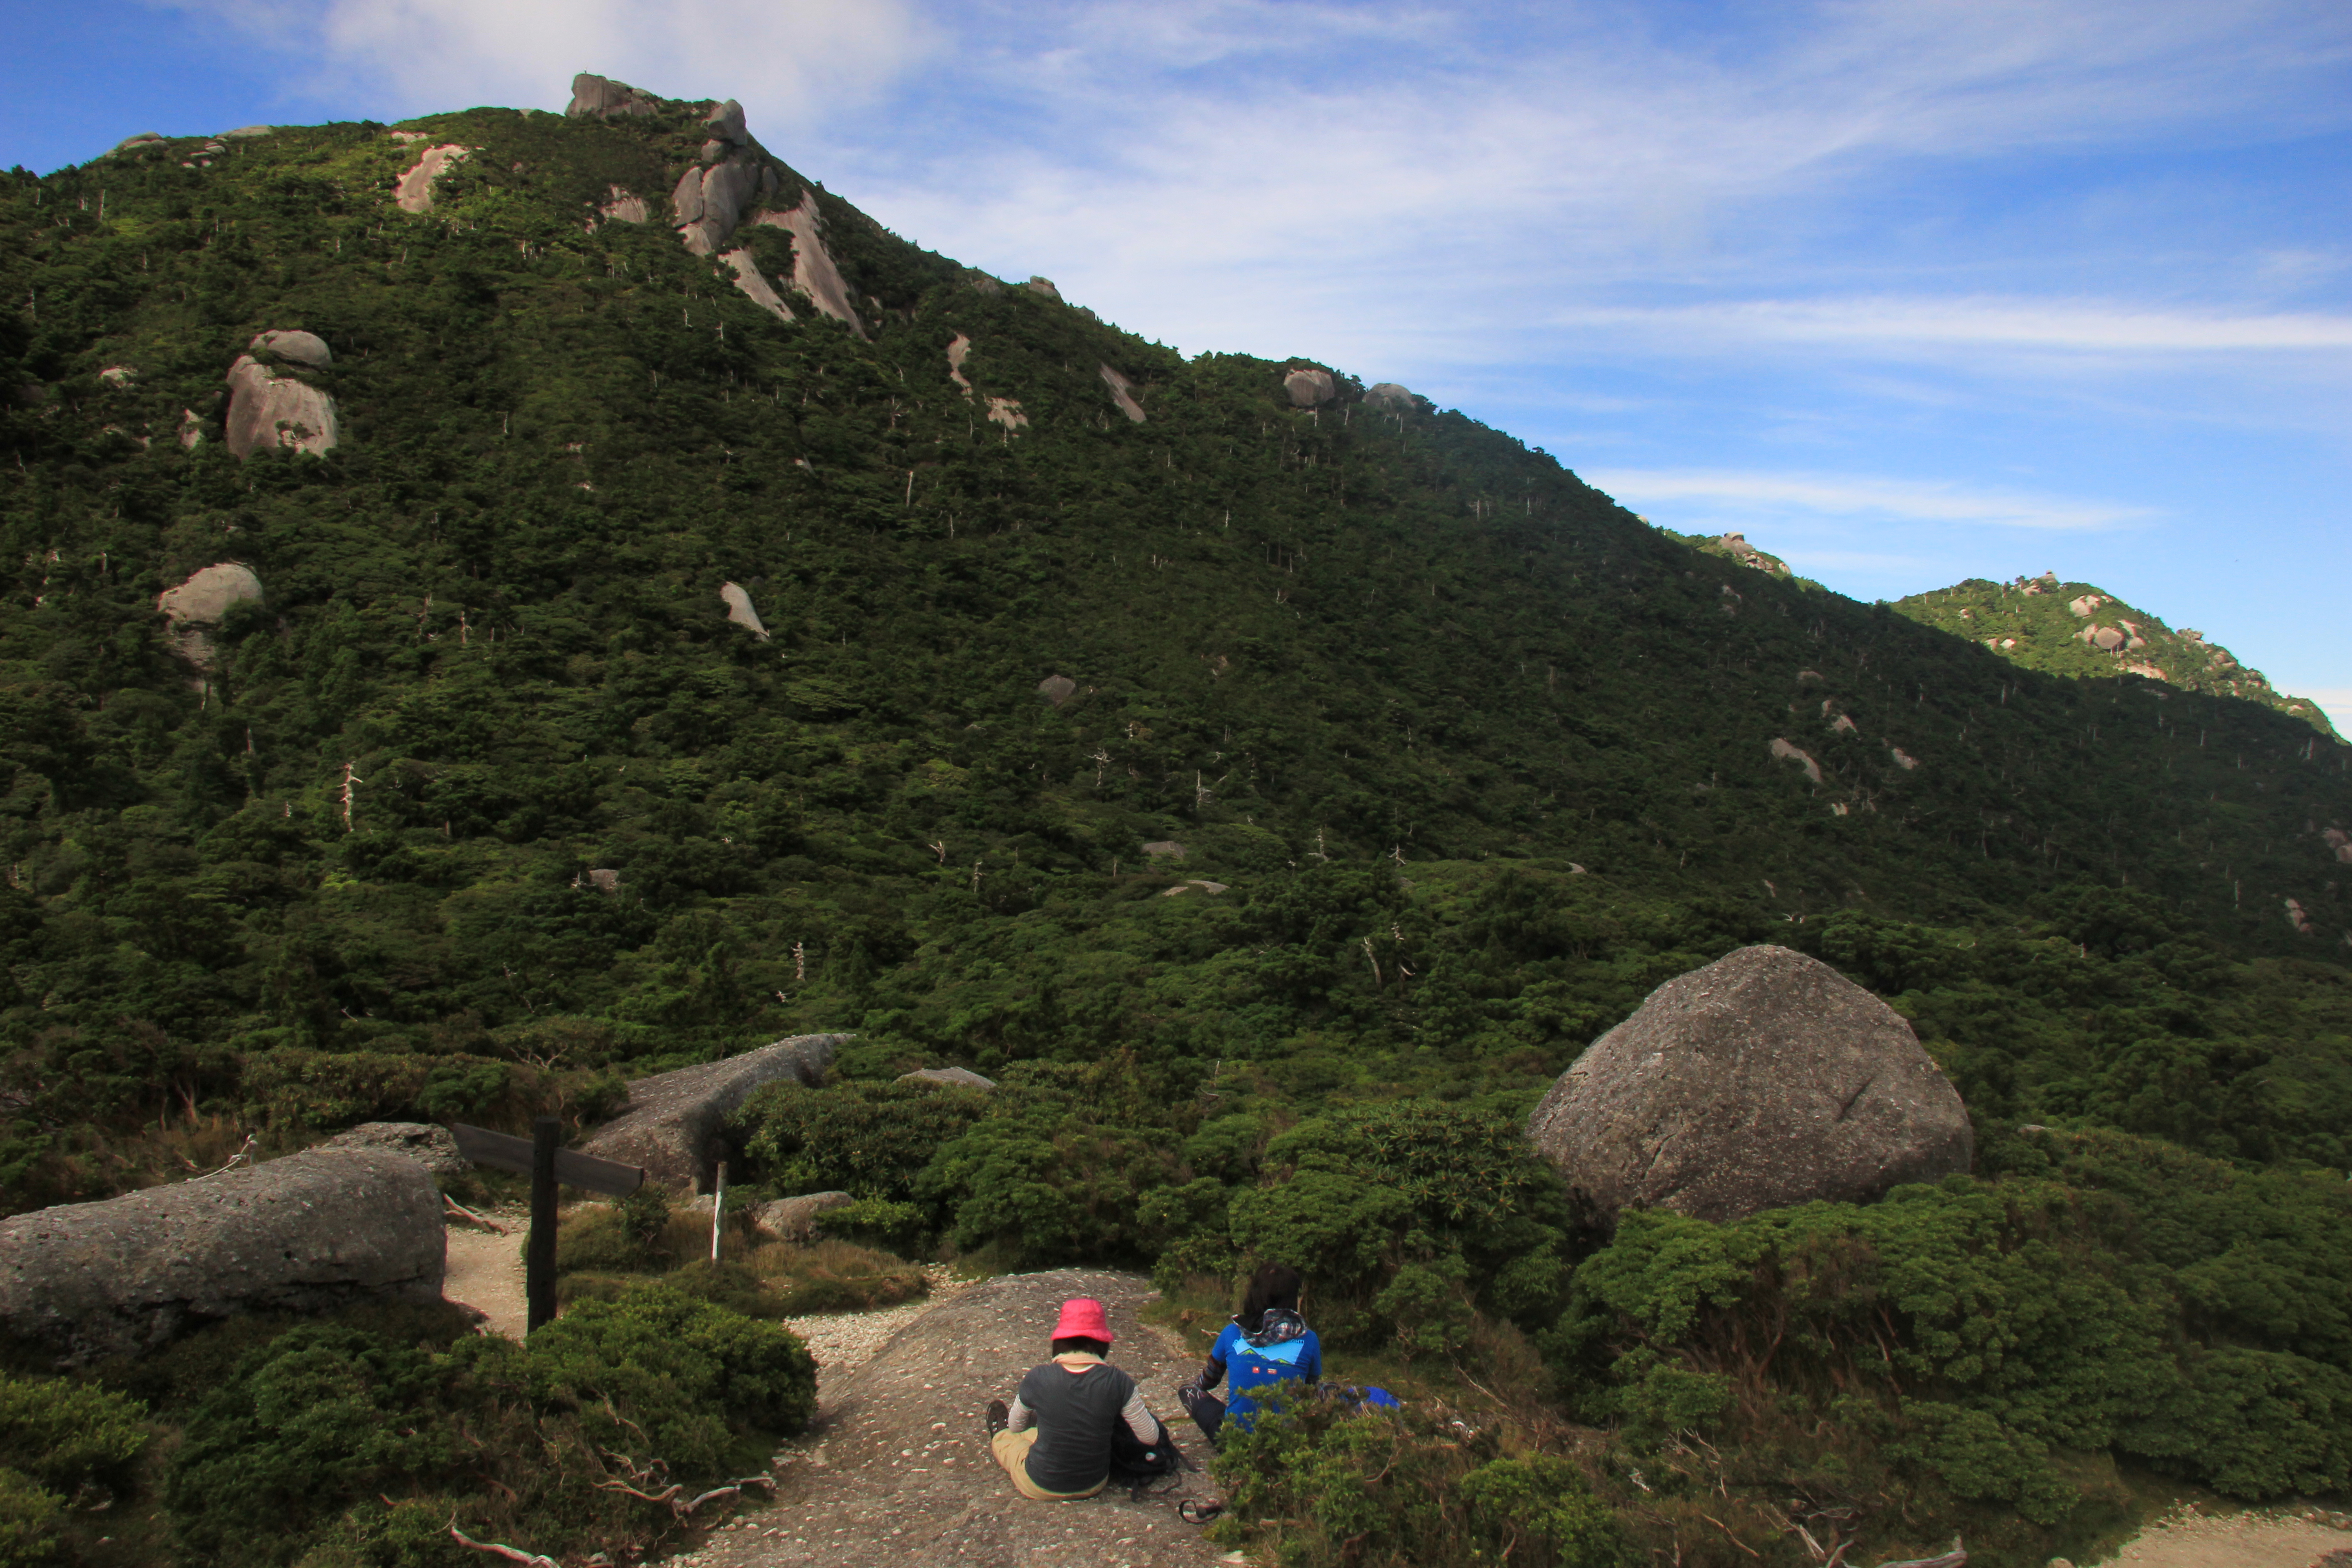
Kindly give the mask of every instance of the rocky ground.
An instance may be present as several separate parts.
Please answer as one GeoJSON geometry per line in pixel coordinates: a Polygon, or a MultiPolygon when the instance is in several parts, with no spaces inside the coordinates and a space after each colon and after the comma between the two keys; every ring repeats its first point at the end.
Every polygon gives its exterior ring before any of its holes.
{"type": "Polygon", "coordinates": [[[1061,1270],[987,1279],[853,1322],[841,1319],[803,1321],[803,1330],[824,1363],[828,1343],[836,1351],[821,1381],[821,1417],[810,1433],[779,1457],[779,1500],[720,1530],[697,1552],[672,1560],[675,1568],[741,1568],[888,1561],[905,1566],[985,1563],[1060,1568],[1184,1568],[1220,1562],[1219,1553],[1173,1510],[1178,1497],[1212,1495],[1205,1471],[1188,1475],[1173,1489],[1139,1502],[1118,1489],[1082,1502],[1040,1503],[1020,1499],[989,1456],[981,1416],[990,1398],[1009,1396],[1025,1370],[1047,1355],[1046,1336],[1062,1299],[1083,1294],[1105,1300],[1118,1341],[1112,1359],[1133,1373],[1195,1465],[1204,1465],[1207,1448],[1182,1421],[1173,1388],[1194,1369],[1173,1337],[1141,1322],[1136,1312],[1151,1292],[1141,1277],[1110,1272],[1061,1270]]]}
{"type": "Polygon", "coordinates": [[[2257,1511],[2210,1516],[2190,1509],[2168,1514],[2129,1540],[2106,1562],[2110,1568],[2311,1568],[2336,1559],[2326,1568],[2352,1568],[2352,1537],[2336,1515],[2257,1511]]]}

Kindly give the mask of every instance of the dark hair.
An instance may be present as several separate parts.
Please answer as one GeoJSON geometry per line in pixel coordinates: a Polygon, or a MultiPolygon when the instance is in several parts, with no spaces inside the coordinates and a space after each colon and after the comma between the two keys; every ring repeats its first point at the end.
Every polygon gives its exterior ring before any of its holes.
{"type": "Polygon", "coordinates": [[[1271,1263],[1261,1266],[1253,1277],[1235,1319],[1244,1332],[1255,1333],[1262,1328],[1264,1312],[1274,1309],[1297,1311],[1304,1281],[1299,1271],[1283,1265],[1271,1263]]]}
{"type": "Polygon", "coordinates": [[[1085,1336],[1070,1336],[1054,1339],[1051,1342],[1052,1352],[1055,1355],[1076,1352],[1091,1354],[1107,1358],[1110,1347],[1107,1342],[1085,1336]]]}

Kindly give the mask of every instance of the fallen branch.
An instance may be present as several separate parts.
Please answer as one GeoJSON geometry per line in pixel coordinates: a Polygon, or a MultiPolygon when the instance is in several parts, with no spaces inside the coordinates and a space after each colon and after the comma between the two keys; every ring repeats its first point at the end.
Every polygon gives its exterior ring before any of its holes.
{"type": "Polygon", "coordinates": [[[764,1486],[772,1494],[777,1485],[772,1476],[761,1475],[740,1478],[730,1483],[709,1490],[688,1502],[672,1504],[675,1515],[682,1520],[704,1503],[720,1497],[740,1494],[745,1486],[764,1486]]]}
{"type": "Polygon", "coordinates": [[[1749,1547],[1724,1522],[1702,1512],[1700,1516],[1721,1530],[1735,1546],[1751,1557],[1760,1559],[1761,1554],[1749,1547]]]}
{"type": "Polygon", "coordinates": [[[460,1205],[445,1194],[444,1200],[446,1210],[461,1220],[490,1232],[501,1235],[511,1234],[511,1227],[480,1215],[460,1205]]]}
{"type": "Polygon", "coordinates": [[[241,1163],[248,1161],[257,1145],[257,1134],[248,1133],[242,1146],[223,1166],[190,1179],[194,1180],[207,1179],[224,1173],[241,1163]]]}
{"type": "Polygon", "coordinates": [[[593,1483],[600,1489],[613,1489],[649,1502],[670,1502],[682,1489],[682,1484],[673,1483],[658,1494],[645,1492],[625,1482],[609,1479],[593,1483]]]}
{"type": "Polygon", "coordinates": [[[562,1568],[555,1560],[543,1555],[527,1552],[504,1544],[477,1541],[461,1531],[453,1519],[448,1530],[451,1536],[459,1543],[471,1549],[491,1554],[529,1568],[562,1568]]]}

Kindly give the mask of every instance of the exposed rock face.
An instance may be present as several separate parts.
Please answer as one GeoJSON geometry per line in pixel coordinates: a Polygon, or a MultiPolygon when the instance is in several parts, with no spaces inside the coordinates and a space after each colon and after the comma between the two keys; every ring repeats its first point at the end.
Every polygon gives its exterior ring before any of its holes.
{"type": "Polygon", "coordinates": [[[751,253],[743,247],[723,253],[720,258],[734,271],[736,287],[749,298],[783,321],[795,319],[789,307],[757,267],[751,253]]]}
{"type": "Polygon", "coordinates": [[[1039,276],[1032,276],[1024,286],[1031,292],[1058,303],[1063,301],[1057,288],[1051,279],[1039,276]]]}
{"type": "Polygon", "coordinates": [[[452,144],[428,148],[400,180],[395,195],[396,205],[404,212],[421,215],[431,211],[434,204],[434,184],[448,166],[467,155],[468,148],[452,144]]]}
{"type": "Polygon", "coordinates": [[[157,608],[167,617],[173,653],[203,671],[210,668],[216,651],[212,637],[231,606],[243,602],[261,603],[265,596],[258,576],[242,563],[225,563],[207,566],[158,596],[157,608]]]}
{"type": "Polygon", "coordinates": [[[751,1225],[757,1233],[772,1240],[803,1244],[817,1237],[816,1221],[819,1215],[852,1205],[856,1201],[847,1192],[831,1191],[774,1200],[761,1205],[750,1212],[751,1225]]]}
{"type": "Polygon", "coordinates": [[[125,139],[110,151],[110,155],[161,143],[165,140],[158,133],[147,132],[134,135],[125,139]]]}
{"type": "Polygon", "coordinates": [[[1367,406],[1391,412],[1411,412],[1417,406],[1419,399],[1407,388],[1398,384],[1382,383],[1367,389],[1363,400],[1367,406]]]}
{"type": "Polygon", "coordinates": [[[733,582],[726,582],[719,587],[719,595],[726,605],[730,622],[751,631],[762,641],[768,640],[769,636],[746,590],[733,582]]]}
{"type": "Polygon", "coordinates": [[[1077,684],[1068,678],[1057,674],[1042,679],[1035,689],[1057,709],[1065,705],[1077,691],[1077,684]]]}
{"type": "Polygon", "coordinates": [[[1017,399],[992,396],[987,399],[989,420],[1002,426],[1009,433],[1029,427],[1030,422],[1017,399]]]}
{"type": "Polygon", "coordinates": [[[705,121],[713,137],[737,146],[749,145],[751,140],[747,132],[744,113],[739,102],[730,100],[713,106],[705,121]]]}
{"type": "Polygon", "coordinates": [[[1142,848],[1147,857],[1155,858],[1167,857],[1178,859],[1183,858],[1185,854],[1184,847],[1173,841],[1156,841],[1144,844],[1142,848]]]}
{"type": "Polygon", "coordinates": [[[1163,890],[1161,897],[1174,897],[1195,891],[1212,895],[1220,894],[1229,889],[1228,885],[1208,880],[1197,879],[1189,879],[1163,890]]]}
{"type": "Polygon", "coordinates": [[[1732,532],[1719,537],[1717,542],[1724,551],[1743,564],[1774,576],[1786,577],[1790,575],[1790,570],[1783,560],[1753,547],[1741,533],[1732,532]]]}
{"type": "Polygon", "coordinates": [[[248,343],[247,353],[254,355],[272,354],[278,359],[320,369],[331,367],[332,361],[331,352],[325,341],[311,332],[299,330],[271,330],[257,334],[248,343]]]}
{"type": "Polygon", "coordinates": [[[610,199],[599,207],[599,212],[608,220],[641,224],[650,221],[651,214],[646,199],[631,193],[620,185],[613,184],[608,187],[610,199]]]}
{"type": "Polygon", "coordinates": [[[1133,384],[1120,373],[1107,363],[1099,366],[1100,376],[1108,387],[1116,405],[1134,423],[1144,423],[1147,416],[1132,394],[1133,384]]]}
{"type": "Polygon", "coordinates": [[[2310,935],[2315,934],[2315,927],[2299,900],[2292,898],[2284,900],[2284,914],[2289,924],[2298,934],[2310,935]]]}
{"type": "Polygon", "coordinates": [[[250,139],[267,136],[274,132],[275,127],[268,125],[252,125],[228,130],[221,132],[218,139],[223,141],[250,139]]]}
{"type": "Polygon", "coordinates": [[[793,286],[823,313],[847,323],[859,337],[866,337],[866,330],[850,302],[845,285],[825,247],[820,231],[821,216],[813,192],[804,190],[800,203],[788,213],[763,213],[757,222],[786,229],[793,236],[794,253],[793,286]]]}
{"type": "Polygon", "coordinates": [[[2088,617],[2099,605],[2105,602],[2102,595],[2086,595],[2071,601],[2068,605],[2070,612],[2078,617],[2088,617]]]}
{"type": "Polygon", "coordinates": [[[413,1160],[435,1175],[457,1175],[465,1173],[472,1167],[459,1152],[455,1138],[446,1128],[435,1124],[410,1122],[366,1122],[331,1137],[320,1148],[340,1151],[357,1150],[377,1152],[413,1160]]]}
{"type": "Polygon", "coordinates": [[[231,397],[225,435],[231,453],[243,459],[260,450],[284,447],[320,456],[338,444],[338,430],[332,400],[324,391],[291,375],[281,375],[249,354],[238,357],[226,376],[231,397]]]}
{"type": "Polygon", "coordinates": [[[1890,756],[1896,764],[1906,772],[1915,770],[1918,765],[1917,760],[1906,752],[1899,747],[1890,745],[1890,756]]]}
{"type": "Polygon", "coordinates": [[[1897,1013],[1819,961],[1778,946],[1751,946],[1664,984],[1631,1017],[1593,1043],[1559,1079],[1529,1120],[1529,1134],[1538,1151],[1608,1218],[1631,1206],[1663,1207],[1717,1221],[1812,1200],[1871,1203],[1899,1183],[1933,1181],[1970,1168],[1972,1130],[1960,1099],[1897,1013]]]}
{"type": "Polygon", "coordinates": [[[440,1296],[446,1258],[441,1199],[425,1168],[412,1159],[377,1151],[313,1151],[248,1168],[99,1202],[53,1207],[0,1221],[0,1329],[47,1344],[63,1362],[140,1352],[215,1320],[246,1310],[327,1310],[371,1297],[431,1300],[440,1296]]]}
{"type": "Polygon", "coordinates": [[[616,894],[622,885],[622,875],[616,868],[601,868],[587,870],[584,874],[587,884],[599,891],[608,894],[616,894]]]}
{"type": "Polygon", "coordinates": [[[852,1036],[829,1034],[789,1037],[740,1057],[632,1081],[625,1112],[593,1133],[579,1146],[583,1152],[646,1169],[649,1179],[680,1190],[703,1191],[710,1188],[724,1144],[724,1121],[752,1091],[769,1082],[791,1077],[811,1086],[820,1082],[835,1052],[852,1036]]]}
{"type": "Polygon", "coordinates": [[[656,105],[650,96],[625,84],[586,72],[574,76],[572,100],[566,111],[568,116],[608,119],[617,115],[646,116],[655,112],[656,105]]]}
{"type": "Polygon", "coordinates": [[[698,255],[715,255],[733,234],[746,209],[773,184],[773,175],[751,153],[740,149],[714,166],[688,168],[682,175],[671,196],[674,218],[687,248],[698,255]]]}
{"type": "Polygon", "coordinates": [[[1776,738],[1769,743],[1769,755],[1776,760],[1791,760],[1800,763],[1810,781],[1818,785],[1823,781],[1818,763],[1808,753],[1783,738],[1776,738]]]}
{"type": "Polygon", "coordinates": [[[2348,835],[2343,830],[2331,826],[2322,831],[2322,837],[2338,862],[2352,866],[2352,835],[2348,835]]]}
{"type": "Polygon", "coordinates": [[[996,1086],[995,1081],[969,1069],[959,1067],[919,1069],[900,1076],[898,1082],[920,1082],[944,1086],[971,1088],[984,1090],[992,1090],[996,1086]]]}
{"type": "Polygon", "coordinates": [[[1336,394],[1335,383],[1328,372],[1315,368],[1302,368],[1289,372],[1284,378],[1284,385],[1293,406],[1310,409],[1330,401],[1336,394]]]}
{"type": "Polygon", "coordinates": [[[179,443],[184,448],[192,450],[203,441],[203,422],[194,409],[184,409],[183,417],[176,433],[179,443]]]}
{"type": "Polygon", "coordinates": [[[959,332],[946,348],[950,378],[961,391],[968,401],[973,396],[973,387],[963,373],[962,368],[971,346],[971,339],[959,332]]]}
{"type": "Polygon", "coordinates": [[[136,372],[132,367],[121,365],[103,367],[99,374],[100,382],[110,387],[129,387],[136,383],[136,372]]]}

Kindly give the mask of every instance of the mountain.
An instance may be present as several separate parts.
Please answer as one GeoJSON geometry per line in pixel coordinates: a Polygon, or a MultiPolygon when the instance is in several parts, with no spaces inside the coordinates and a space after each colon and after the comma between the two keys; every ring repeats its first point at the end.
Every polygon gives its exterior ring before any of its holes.
{"type": "MultiPolygon", "coordinates": [[[[830,1084],[749,1106],[735,1126],[745,1194],[855,1190],[857,1236],[983,1268],[1150,1266],[1181,1308],[1222,1323],[1234,1269],[1277,1253],[1309,1271],[1327,1345],[1412,1395],[1417,1447],[1369,1456],[1384,1546],[1272,1476],[1238,1518],[1315,1533],[1297,1560],[1450,1562],[1581,1536],[1583,1514],[1514,1512],[1589,1484],[1570,1459],[1459,1443],[1441,1415],[1497,1386],[1624,1433],[1627,1474],[1675,1477],[1649,1501],[1597,1469],[1612,1531],[1699,1568],[1753,1560],[1794,1496],[1877,1556],[1926,1556],[1960,1529],[1987,1565],[2078,1555],[2125,1513],[2118,1463],[2256,1498],[2340,1486],[2352,1444],[2338,1415],[2265,1447],[2273,1407],[2326,1412],[2352,1363],[2326,1282],[2352,1277],[2347,941],[2352,748],[2246,695],[2028,669],[1965,637],[1793,580],[1767,555],[1654,531],[1544,453],[1399,387],[1297,357],[1180,353],[1101,321],[1042,279],[999,280],[903,240],[760,145],[732,103],[671,101],[583,76],[568,115],[502,110],[131,142],[87,166],[1,181],[0,512],[11,570],[0,622],[0,1196],[16,1211],[182,1177],[373,1118],[602,1121],[634,1078],[819,1028],[855,1031],[830,1084]],[[1906,1014],[1982,1129],[1978,1173],[1900,1203],[1599,1235],[1527,1151],[1517,1122],[1574,1057],[1666,979],[1760,940],[1820,955],[1906,1014]],[[1939,1279],[1960,1253],[1995,1273],[2010,1362],[1965,1355],[1932,1290],[1843,1316],[1840,1290],[1732,1309],[1742,1282],[1939,1279]],[[930,1099],[896,1075],[954,1061],[999,1089],[930,1099]],[[1744,1469],[1706,1476],[1675,1433],[1704,1430],[1744,1469]]],[[[398,1324],[289,1344],[281,1365],[227,1331],[173,1373],[110,1372],[185,1432],[165,1514],[184,1542],[252,1542],[253,1561],[428,1561],[452,1519],[580,1559],[685,1529],[659,1508],[637,1538],[595,1535],[546,1488],[624,1509],[591,1470],[541,1475],[507,1387],[596,1386],[412,1355],[398,1324]],[[313,1450],[239,1445],[311,1378],[375,1391],[363,1430],[443,1432],[368,1470],[321,1416],[313,1450]],[[461,1444],[439,1378],[499,1411],[504,1482],[427,1463],[461,1444]],[[280,1532],[226,1511],[299,1494],[306,1514],[280,1532]]],[[[611,1256],[654,1268],[660,1215],[604,1221],[611,1256]]],[[[695,1287],[756,1308],[761,1287],[714,1274],[695,1287]]]]}
{"type": "Polygon", "coordinates": [[[2263,673],[2242,665],[2227,649],[2194,629],[2174,630],[2160,619],[2089,584],[2058,582],[2053,574],[2000,584],[1978,579],[1895,601],[1895,610],[1915,620],[1974,640],[2021,667],[2078,678],[2142,677],[2189,692],[2252,701],[2292,716],[2334,740],[2333,726],[2316,703],[2275,691],[2263,673]]]}

